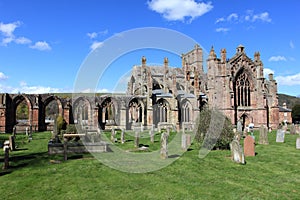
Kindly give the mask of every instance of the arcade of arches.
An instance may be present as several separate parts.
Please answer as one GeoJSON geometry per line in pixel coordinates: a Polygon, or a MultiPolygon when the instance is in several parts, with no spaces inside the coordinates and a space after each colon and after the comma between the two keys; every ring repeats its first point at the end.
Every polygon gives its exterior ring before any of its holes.
{"type": "Polygon", "coordinates": [[[238,119],[242,121],[244,127],[252,122],[256,127],[263,125],[276,128],[279,123],[279,110],[277,92],[277,84],[271,73],[268,79],[264,78],[263,71],[263,64],[260,58],[260,52],[255,52],[253,60],[246,55],[245,48],[241,45],[237,47],[236,55],[228,59],[226,49],[222,49],[218,58],[212,47],[206,61],[207,70],[203,70],[203,49],[197,44],[193,49],[182,56],[182,66],[178,68],[169,67],[168,57],[163,60],[163,66],[149,66],[145,57],[141,58],[141,65],[133,66],[127,89],[127,93],[123,95],[107,95],[90,97],[82,95],[75,98],[66,98],[53,94],[0,94],[0,132],[12,132],[14,126],[19,126],[18,130],[24,130],[26,126],[30,126],[35,131],[52,130],[51,121],[46,108],[55,103],[55,111],[51,115],[62,115],[67,123],[75,123],[94,128],[106,129],[111,126],[117,126],[121,128],[131,129],[135,126],[149,126],[168,123],[181,128],[182,122],[194,122],[203,106],[216,107],[229,117],[233,124],[237,124],[238,119]],[[28,119],[20,123],[16,117],[16,111],[21,102],[28,106],[28,119]]]}

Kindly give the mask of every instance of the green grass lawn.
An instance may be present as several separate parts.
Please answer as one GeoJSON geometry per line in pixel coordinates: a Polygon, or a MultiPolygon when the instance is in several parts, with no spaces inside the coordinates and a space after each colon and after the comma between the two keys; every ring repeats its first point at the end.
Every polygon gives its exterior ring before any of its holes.
{"type": "MultiPolygon", "coordinates": [[[[275,143],[276,136],[275,132],[269,134],[269,145],[256,145],[256,157],[246,157],[246,165],[234,164],[230,158],[230,151],[212,151],[203,160],[198,157],[199,151],[192,145],[190,150],[170,165],[160,170],[146,173],[126,173],[109,168],[101,163],[90,154],[78,155],[70,155],[68,161],[63,161],[63,156],[59,155],[53,156],[47,156],[47,142],[52,135],[48,132],[34,134],[32,142],[28,143],[26,137],[21,135],[17,136],[18,151],[10,152],[10,168],[6,170],[0,169],[0,193],[1,199],[156,199],[255,199],[300,199],[300,150],[296,150],[295,145],[297,135],[286,135],[284,143],[275,143]],[[61,164],[52,164],[49,160],[61,160],[61,164]]],[[[149,146],[149,151],[159,150],[159,133],[155,138],[155,143],[151,144],[148,138],[141,138],[140,143],[149,146]]],[[[127,144],[116,144],[122,148],[134,150],[132,136],[127,136],[127,144]]],[[[3,151],[0,150],[0,165],[3,166],[3,151]]],[[[0,135],[1,142],[9,135],[0,135]]],[[[256,141],[258,136],[256,131],[256,141]]]]}

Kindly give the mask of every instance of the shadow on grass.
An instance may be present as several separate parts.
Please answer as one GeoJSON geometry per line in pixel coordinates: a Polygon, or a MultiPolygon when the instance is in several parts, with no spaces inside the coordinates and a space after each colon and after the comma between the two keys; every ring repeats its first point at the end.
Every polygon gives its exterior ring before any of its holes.
{"type": "Polygon", "coordinates": [[[168,156],[168,158],[176,158],[181,156],[177,154],[172,155],[168,156]]]}

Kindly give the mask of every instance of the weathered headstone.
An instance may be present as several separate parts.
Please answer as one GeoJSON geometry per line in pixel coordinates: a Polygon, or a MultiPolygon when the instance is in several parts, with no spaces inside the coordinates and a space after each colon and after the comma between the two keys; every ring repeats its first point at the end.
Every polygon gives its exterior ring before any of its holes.
{"type": "Polygon", "coordinates": [[[15,137],[13,136],[9,136],[9,140],[10,150],[13,151],[15,150],[15,137]]]}
{"type": "Polygon", "coordinates": [[[167,133],[163,132],[161,135],[161,146],[160,155],[162,159],[167,159],[168,157],[167,143],[168,137],[167,133]]]}
{"type": "Polygon", "coordinates": [[[296,128],[294,124],[293,123],[290,127],[290,134],[295,135],[296,133],[296,128]]]}
{"type": "Polygon", "coordinates": [[[298,124],[296,126],[295,124],[296,134],[299,134],[300,136],[300,128],[298,124]]]}
{"type": "Polygon", "coordinates": [[[183,151],[186,151],[187,149],[187,139],[186,134],[183,133],[182,135],[181,146],[183,151]]]}
{"type": "Polygon", "coordinates": [[[6,146],[4,149],[4,164],[2,169],[8,169],[9,165],[9,147],[6,146]]]}
{"type": "Polygon", "coordinates": [[[190,146],[191,144],[191,134],[186,134],[186,139],[187,137],[186,142],[187,140],[187,146],[190,146]]]}
{"type": "Polygon", "coordinates": [[[280,142],[283,143],[284,142],[285,132],[284,130],[280,129],[278,129],[276,135],[276,142],[280,142]]]}
{"type": "Polygon", "coordinates": [[[125,142],[125,131],[126,130],[122,129],[121,136],[121,143],[124,144],[125,142]]]}
{"type": "Polygon", "coordinates": [[[253,137],[251,136],[246,136],[246,138],[244,140],[244,155],[247,156],[255,156],[255,141],[253,137]]]}
{"type": "Polygon", "coordinates": [[[28,128],[27,126],[25,130],[26,136],[29,136],[28,132],[28,128]]]}
{"type": "Polygon", "coordinates": [[[298,137],[296,141],[296,149],[300,149],[300,137],[298,137]]]}
{"type": "Polygon", "coordinates": [[[269,144],[268,139],[268,132],[267,127],[262,125],[261,127],[260,125],[259,134],[260,132],[259,139],[259,144],[269,144]]]}
{"type": "Polygon", "coordinates": [[[138,131],[136,131],[135,134],[134,146],[137,147],[139,147],[139,139],[140,135],[138,131]]]}
{"type": "Polygon", "coordinates": [[[111,130],[111,142],[115,142],[116,140],[115,136],[116,136],[115,130],[113,127],[111,130]]]}
{"type": "Polygon", "coordinates": [[[13,129],[13,137],[16,138],[16,126],[14,126],[13,129]]]}
{"type": "Polygon", "coordinates": [[[230,144],[231,153],[232,159],[233,161],[238,163],[245,164],[244,153],[240,144],[238,140],[233,140],[230,144]]]}
{"type": "Polygon", "coordinates": [[[154,131],[152,130],[149,131],[150,138],[150,142],[153,143],[154,143],[154,131]]]}

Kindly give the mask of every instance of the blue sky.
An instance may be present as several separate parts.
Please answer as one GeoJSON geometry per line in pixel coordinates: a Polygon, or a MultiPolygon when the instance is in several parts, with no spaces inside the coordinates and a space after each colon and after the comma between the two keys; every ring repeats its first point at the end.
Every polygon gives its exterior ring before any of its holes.
{"type": "MultiPolygon", "coordinates": [[[[93,49],[102,46],[106,40],[128,30],[146,27],[158,27],[170,29],[180,32],[194,39],[208,52],[213,45],[219,57],[220,48],[226,48],[228,57],[232,57],[235,53],[237,45],[243,44],[249,57],[253,58],[254,52],[259,51],[267,73],[272,71],[278,83],[278,92],[296,96],[300,95],[300,69],[300,39],[299,14],[300,4],[299,0],[245,0],[207,1],[185,0],[84,0],[0,0],[0,92],[17,93],[38,93],[69,92],[73,91],[73,86],[80,68],[93,49]]],[[[113,61],[102,77],[96,91],[113,91],[120,77],[129,72],[132,66],[140,63],[141,56],[146,55],[148,63],[163,63],[163,57],[169,57],[170,65],[180,67],[181,62],[178,56],[166,52],[146,49],[131,52],[113,61]]]]}

